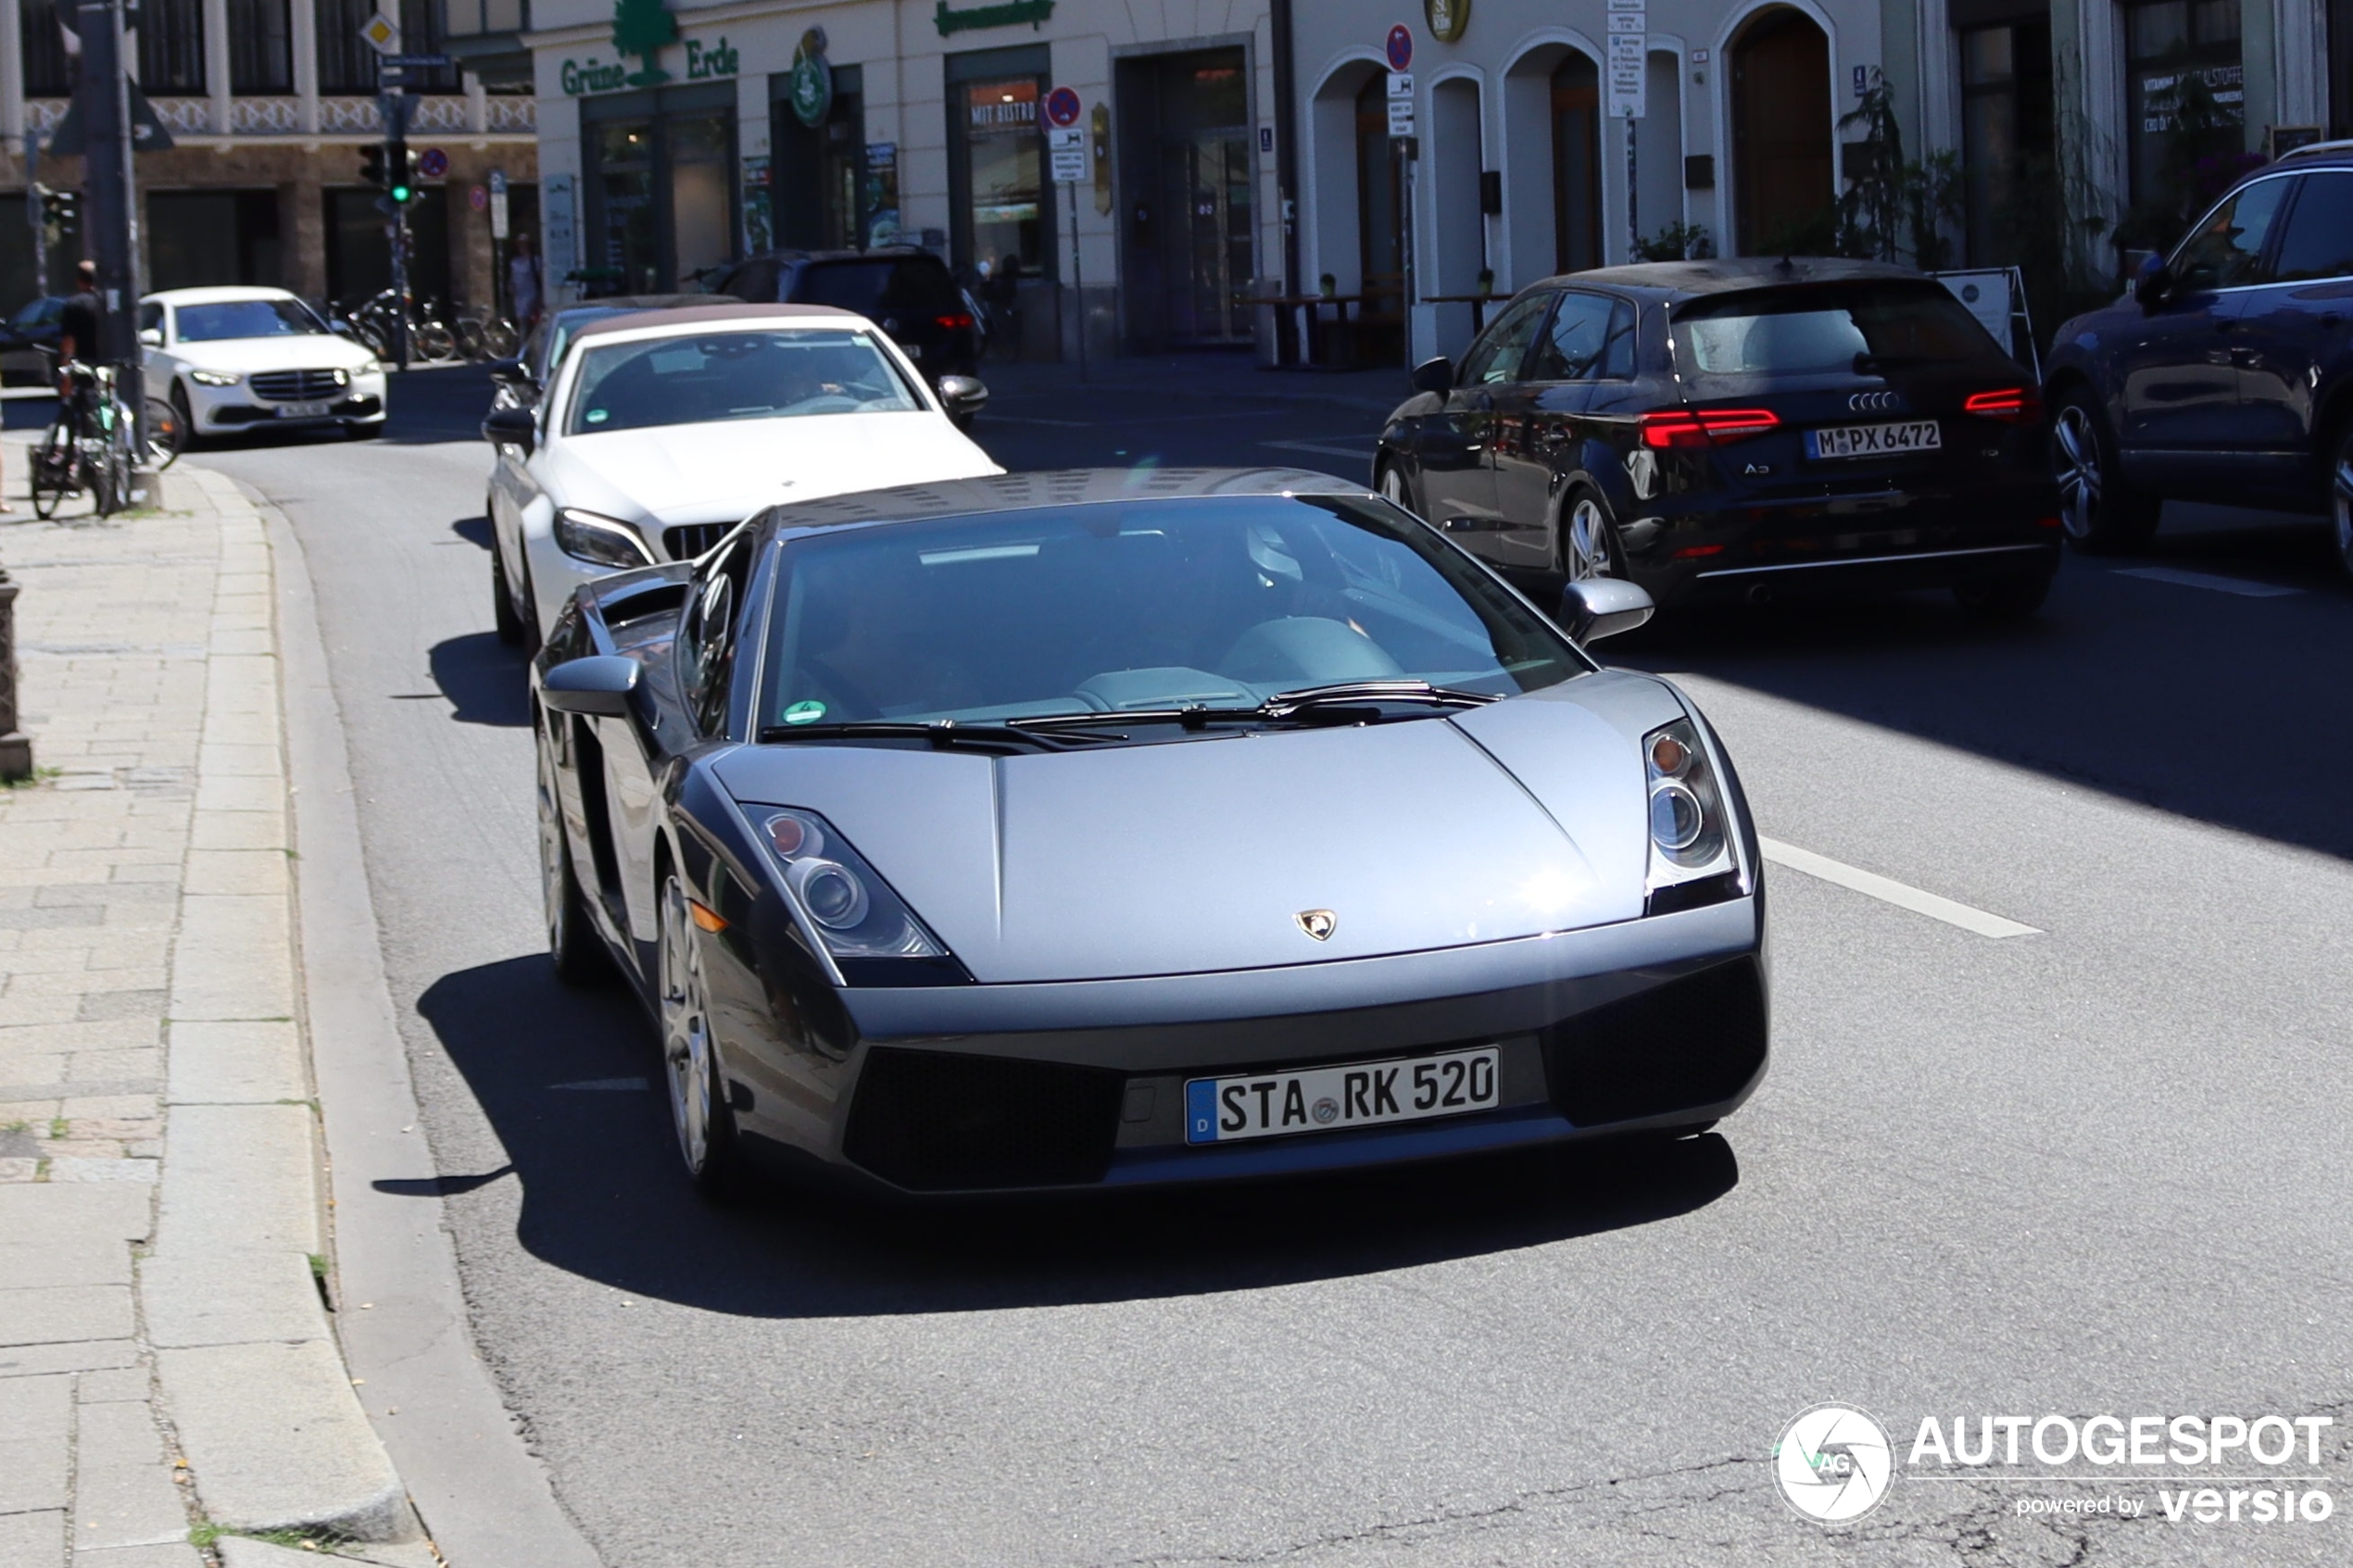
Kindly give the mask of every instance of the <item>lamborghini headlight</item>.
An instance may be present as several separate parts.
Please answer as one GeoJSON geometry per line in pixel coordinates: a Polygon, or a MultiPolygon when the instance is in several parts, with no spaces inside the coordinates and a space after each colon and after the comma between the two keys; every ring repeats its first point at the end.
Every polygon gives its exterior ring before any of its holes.
{"type": "Polygon", "coordinates": [[[561,508],[555,514],[553,532],[558,546],[565,554],[597,565],[623,570],[655,564],[637,533],[621,521],[576,508],[561,508]]]}
{"type": "Polygon", "coordinates": [[[1654,731],[1644,737],[1643,749],[1647,779],[1649,845],[1646,912],[1656,914],[1732,897],[1742,892],[1729,805],[1717,781],[1693,723],[1682,719],[1654,731]]]}
{"type": "Polygon", "coordinates": [[[808,928],[836,960],[946,958],[946,949],[831,825],[812,812],[790,809],[754,818],[761,839],[780,869],[787,895],[808,928]]]}

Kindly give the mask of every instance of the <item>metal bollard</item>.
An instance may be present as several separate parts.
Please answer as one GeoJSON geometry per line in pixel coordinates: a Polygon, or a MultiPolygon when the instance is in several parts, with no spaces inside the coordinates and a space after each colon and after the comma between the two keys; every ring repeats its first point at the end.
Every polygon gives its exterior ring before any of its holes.
{"type": "Polygon", "coordinates": [[[20,587],[0,568],[0,779],[14,781],[31,777],[33,771],[31,741],[18,729],[18,687],[19,672],[14,638],[14,606],[20,587]]]}

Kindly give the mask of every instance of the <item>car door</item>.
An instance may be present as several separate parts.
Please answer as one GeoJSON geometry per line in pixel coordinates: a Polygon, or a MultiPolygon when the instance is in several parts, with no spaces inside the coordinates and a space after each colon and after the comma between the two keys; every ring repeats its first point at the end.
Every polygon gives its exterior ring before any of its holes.
{"type": "Polygon", "coordinates": [[[2216,206],[2176,250],[2171,262],[2171,285],[2114,345],[2112,364],[2119,398],[2119,438],[2135,479],[2145,484],[2175,484],[2207,491],[2227,486],[2230,457],[2242,443],[2236,333],[2240,325],[2236,291],[2259,281],[2262,257],[2290,182],[2283,177],[2248,183],[2216,206]]]}
{"type": "Polygon", "coordinates": [[[1487,448],[1494,432],[1497,394],[1515,383],[1555,295],[1543,290],[1515,301],[1476,341],[1466,354],[1441,411],[1425,419],[1419,450],[1425,515],[1476,553],[1497,559],[1496,532],[1502,526],[1487,448]]]}
{"type": "Polygon", "coordinates": [[[2266,280],[2237,295],[2239,321],[2235,349],[2242,405],[2241,421],[2250,450],[2245,479],[2265,498],[2293,504],[2320,505],[2314,453],[2321,432],[2316,422],[2353,356],[2353,170],[2313,170],[2297,180],[2268,265],[2266,280]]]}
{"type": "Polygon", "coordinates": [[[1497,395],[1496,430],[1489,450],[1496,479],[1498,513],[1507,525],[1493,535],[1498,563],[1530,570],[1548,570],[1555,561],[1551,513],[1563,474],[1578,467],[1587,412],[1606,376],[1622,381],[1632,374],[1632,307],[1612,296],[1580,290],[1566,291],[1538,334],[1518,382],[1497,395]]]}

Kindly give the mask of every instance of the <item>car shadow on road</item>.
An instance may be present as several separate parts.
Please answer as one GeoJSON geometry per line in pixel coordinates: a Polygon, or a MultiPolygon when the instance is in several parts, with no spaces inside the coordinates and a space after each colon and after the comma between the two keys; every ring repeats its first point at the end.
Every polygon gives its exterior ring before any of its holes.
{"type": "Polygon", "coordinates": [[[1969,621],[1941,594],[1670,612],[1600,650],[1606,661],[1662,673],[1694,673],[1994,759],[2198,820],[2340,856],[2353,858],[2353,818],[2342,810],[2342,781],[2353,768],[2353,684],[2322,674],[2353,660],[2353,621],[2323,526],[2299,520],[2269,518],[2203,526],[2170,523],[2145,556],[2068,559],[2041,616],[2020,627],[1988,627],[1969,621]],[[2165,573],[2201,574],[2259,590],[2254,594],[2167,580],[2165,573]],[[2279,765],[2277,747],[2292,735],[2293,764],[2279,765]]]}
{"type": "MultiPolygon", "coordinates": [[[[1540,1152],[1357,1174],[1171,1193],[1087,1194],[1084,1198],[901,1205],[785,1184],[722,1209],[693,1195],[676,1159],[651,1028],[624,989],[569,990],[536,955],[450,973],[428,987],[418,1005],[499,1135],[522,1192],[520,1241],[548,1263],[637,1296],[745,1316],[801,1317],[976,1311],[1210,1294],[1369,1273],[1552,1244],[1672,1218],[1708,1206],[1739,1183],[1731,1145],[1717,1135],[1640,1148],[1540,1152]]],[[[460,1203],[507,1173],[488,1171],[381,1186],[460,1203]]]]}
{"type": "Polygon", "coordinates": [[[500,641],[494,632],[479,632],[444,640],[433,646],[428,655],[433,677],[442,695],[452,704],[453,721],[502,727],[522,727],[530,723],[527,656],[500,641]]]}
{"type": "Polygon", "coordinates": [[[494,546],[494,540],[491,520],[485,515],[455,520],[450,526],[451,532],[461,539],[487,552],[494,546]]]}

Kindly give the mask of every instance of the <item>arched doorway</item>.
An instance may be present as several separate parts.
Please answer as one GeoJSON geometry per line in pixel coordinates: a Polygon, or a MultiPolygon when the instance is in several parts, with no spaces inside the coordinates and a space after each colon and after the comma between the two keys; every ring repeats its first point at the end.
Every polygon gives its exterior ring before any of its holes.
{"type": "Polygon", "coordinates": [[[1829,40],[1813,19],[1793,8],[1780,7],[1762,12],[1731,47],[1731,96],[1738,243],[1742,254],[1768,254],[1795,244],[1805,228],[1823,218],[1834,197],[1829,40]]]}
{"type": "Polygon", "coordinates": [[[1366,80],[1356,100],[1357,187],[1362,290],[1365,297],[1360,312],[1359,351],[1367,364],[1398,363],[1404,359],[1404,285],[1403,183],[1402,164],[1392,151],[1389,131],[1386,78],[1377,73],[1366,80]]]}
{"type": "Polygon", "coordinates": [[[1601,108],[1598,68],[1591,57],[1573,50],[1567,53],[1550,81],[1553,156],[1555,268],[1560,273],[1589,270],[1603,265],[1602,221],[1601,108]]]}

